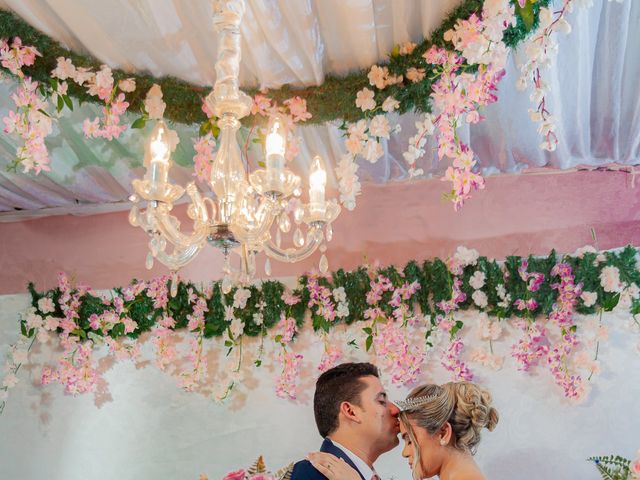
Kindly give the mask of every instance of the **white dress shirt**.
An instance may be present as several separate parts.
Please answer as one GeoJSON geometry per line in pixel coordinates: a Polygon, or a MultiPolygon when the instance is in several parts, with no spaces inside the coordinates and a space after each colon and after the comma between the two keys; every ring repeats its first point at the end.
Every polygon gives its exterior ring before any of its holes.
{"type": "Polygon", "coordinates": [[[366,479],[364,480],[370,480],[376,473],[368,464],[354,453],[339,443],[332,439],[330,439],[333,444],[339,448],[346,454],[356,467],[361,475],[366,479]]]}

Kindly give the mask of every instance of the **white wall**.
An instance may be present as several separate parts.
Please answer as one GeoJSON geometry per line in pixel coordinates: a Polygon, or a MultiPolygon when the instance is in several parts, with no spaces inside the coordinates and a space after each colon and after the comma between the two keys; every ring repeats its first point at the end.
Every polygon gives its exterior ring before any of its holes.
{"type": "MultiPolygon", "coordinates": [[[[21,382],[12,392],[0,421],[0,479],[96,480],[161,479],[197,480],[205,472],[211,480],[220,478],[229,470],[249,465],[258,454],[264,454],[268,464],[275,469],[317,448],[321,440],[316,432],[310,402],[316,368],[308,362],[305,391],[297,403],[280,400],[273,393],[273,368],[267,365],[249,379],[250,389],[243,387],[228,405],[220,406],[199,395],[179,391],[174,378],[157,370],[150,361],[138,368],[129,363],[115,364],[106,374],[107,386],[103,385],[98,394],[75,397],[65,396],[58,385],[38,386],[40,368],[28,366],[20,371],[21,382]]],[[[611,339],[600,348],[603,372],[595,379],[590,397],[582,405],[572,405],[565,401],[545,369],[529,376],[517,371],[509,358],[502,371],[494,372],[475,367],[476,379],[492,391],[501,417],[497,429],[485,435],[477,457],[488,478],[495,480],[534,479],[599,479],[595,469],[585,460],[589,455],[617,453],[631,457],[640,446],[640,355],[637,349],[640,336],[624,327],[630,319],[608,314],[604,320],[611,328],[611,339]]],[[[0,296],[0,354],[4,355],[8,344],[16,340],[18,314],[28,303],[25,295],[0,296]]],[[[406,463],[397,449],[382,457],[376,466],[383,478],[410,479],[406,463]]],[[[304,348],[305,358],[317,362],[322,347],[303,334],[299,345],[304,348]]],[[[436,361],[425,367],[424,381],[446,381],[448,377],[436,361]]],[[[33,355],[35,359],[52,361],[56,353],[46,349],[33,355]]],[[[497,350],[507,355],[512,340],[498,342],[497,350]]],[[[407,391],[390,388],[391,398],[401,398],[407,391]]],[[[151,343],[147,342],[142,352],[151,352],[151,343]]]]}

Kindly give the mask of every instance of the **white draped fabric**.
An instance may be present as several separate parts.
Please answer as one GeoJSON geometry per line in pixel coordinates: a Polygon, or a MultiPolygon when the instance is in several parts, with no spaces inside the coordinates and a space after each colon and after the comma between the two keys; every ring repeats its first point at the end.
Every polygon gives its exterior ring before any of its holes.
{"type": "MultiPolygon", "coordinates": [[[[596,0],[592,9],[577,9],[568,17],[574,31],[561,39],[557,63],[544,75],[553,90],[549,100],[550,111],[558,118],[559,147],[555,153],[541,152],[536,127],[528,118],[529,95],[514,88],[522,52],[514,54],[499,90],[500,100],[485,111],[486,120],[478,125],[463,128],[461,133],[478,155],[484,174],[517,173],[536,166],[566,169],[581,165],[602,166],[613,162],[626,165],[637,165],[640,148],[640,98],[637,94],[637,80],[640,70],[637,47],[640,43],[640,2],[628,0],[622,3],[596,0]]],[[[427,37],[458,0],[322,0],[288,1],[248,0],[246,17],[242,25],[242,85],[269,88],[290,84],[301,86],[320,84],[328,73],[340,75],[384,60],[395,43],[427,37]]],[[[151,0],[95,2],[91,0],[0,0],[0,7],[11,9],[28,22],[75,50],[90,53],[111,66],[161,75],[172,75],[197,84],[212,85],[217,46],[211,24],[210,0],[151,0]]],[[[0,220],[11,221],[36,213],[93,212],[120,208],[131,191],[130,180],[141,175],[142,141],[148,131],[127,132],[119,141],[85,140],[80,127],[84,118],[96,116],[97,106],[86,105],[58,121],[54,135],[47,140],[52,156],[53,172],[34,176],[4,172],[4,167],[14,158],[15,138],[0,134],[0,220]]],[[[385,144],[385,156],[373,165],[359,158],[361,180],[381,184],[408,178],[402,154],[414,132],[414,115],[406,115],[398,120],[404,129],[385,144]]],[[[300,128],[304,145],[294,168],[304,175],[313,154],[320,154],[334,167],[345,149],[337,123],[300,128]]],[[[171,175],[182,183],[190,178],[193,152],[191,140],[198,133],[195,126],[179,126],[181,145],[175,159],[180,166],[171,175]]],[[[430,152],[418,162],[428,176],[441,176],[447,165],[430,152]]],[[[14,86],[11,82],[0,85],[0,115],[4,116],[12,106],[8,93],[14,86]]]]}
{"type": "MultiPolygon", "coordinates": [[[[280,367],[267,360],[260,369],[246,370],[246,382],[223,407],[195,393],[181,392],[176,385],[177,379],[161,372],[153,366],[151,341],[143,346],[143,361],[137,367],[128,362],[100,361],[101,369],[109,369],[96,394],[73,397],[62,395],[60,385],[39,386],[40,366],[25,365],[19,373],[21,381],[12,391],[0,421],[0,462],[3,479],[100,480],[180,479],[197,480],[202,472],[216,480],[233,469],[247,466],[262,453],[271,468],[278,468],[318,448],[321,441],[314,424],[311,402],[317,366],[323,345],[305,331],[292,348],[305,354],[298,402],[279,400],[274,393],[274,379],[280,367]]],[[[530,480],[549,479],[578,480],[599,478],[594,466],[585,460],[592,455],[617,453],[631,458],[638,447],[639,422],[637,400],[640,396],[640,333],[628,327],[634,322],[627,314],[604,314],[603,323],[610,328],[610,339],[600,345],[601,374],[594,376],[590,397],[580,405],[569,404],[544,368],[532,374],[519,373],[509,357],[510,346],[517,337],[512,333],[494,343],[496,353],[507,357],[504,368],[496,372],[471,364],[478,382],[490,389],[501,418],[494,433],[485,432],[476,458],[490,480],[530,480]]],[[[17,315],[28,305],[26,295],[0,295],[0,356],[5,354],[7,345],[17,339],[17,315]]],[[[376,468],[382,479],[408,480],[411,476],[398,448],[380,458],[376,468]]],[[[421,382],[444,382],[450,380],[435,356],[424,364],[421,382]]],[[[31,357],[34,362],[54,362],[59,351],[37,347],[31,357]]],[[[471,346],[477,339],[470,312],[462,317],[469,329],[465,341],[471,346]]],[[[210,370],[224,360],[224,352],[216,347],[208,354],[210,370]]],[[[385,377],[392,400],[404,398],[407,388],[393,389],[385,377]]],[[[244,345],[248,364],[258,345],[244,345]]],[[[361,349],[353,352],[351,359],[367,360],[361,349]]],[[[347,338],[359,335],[353,328],[347,338]]],[[[337,335],[346,341],[347,334],[337,335]]]]}

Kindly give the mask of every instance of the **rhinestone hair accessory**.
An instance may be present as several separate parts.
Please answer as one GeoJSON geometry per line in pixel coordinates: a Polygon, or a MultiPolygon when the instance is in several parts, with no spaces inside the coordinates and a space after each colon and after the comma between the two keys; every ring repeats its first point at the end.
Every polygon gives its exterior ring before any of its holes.
{"type": "Polygon", "coordinates": [[[397,401],[396,404],[399,407],[400,411],[404,411],[411,410],[429,403],[439,397],[438,393],[432,395],[428,395],[410,398],[406,400],[401,401],[397,401]]]}

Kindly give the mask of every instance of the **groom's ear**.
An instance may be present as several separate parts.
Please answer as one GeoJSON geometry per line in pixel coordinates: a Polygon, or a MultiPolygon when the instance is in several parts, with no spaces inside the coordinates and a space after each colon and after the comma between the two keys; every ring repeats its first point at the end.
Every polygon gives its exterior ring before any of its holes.
{"type": "Polygon", "coordinates": [[[343,401],[340,405],[340,412],[348,421],[352,421],[357,423],[361,423],[358,413],[353,404],[347,401],[343,401]]]}

